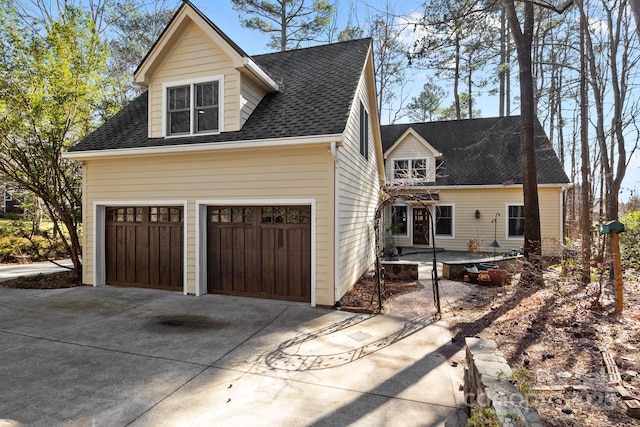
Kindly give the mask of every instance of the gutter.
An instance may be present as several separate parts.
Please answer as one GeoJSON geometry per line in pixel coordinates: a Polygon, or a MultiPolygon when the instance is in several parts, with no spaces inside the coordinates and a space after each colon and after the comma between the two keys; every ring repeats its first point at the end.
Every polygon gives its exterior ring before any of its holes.
{"type": "Polygon", "coordinates": [[[264,83],[274,91],[279,91],[280,89],[278,84],[261,68],[249,57],[244,57],[243,60],[245,66],[253,73],[264,83]]]}
{"type": "Polygon", "coordinates": [[[334,300],[335,304],[340,300],[339,289],[340,278],[339,269],[339,253],[340,223],[339,216],[340,208],[339,210],[340,194],[340,167],[338,145],[335,141],[331,142],[330,152],[334,160],[334,218],[333,222],[334,234],[334,300]]]}
{"type": "MultiPolygon", "coordinates": [[[[493,189],[516,188],[522,188],[522,184],[510,184],[508,185],[495,184],[491,185],[459,185],[437,186],[416,186],[411,188],[426,190],[453,190],[476,189],[493,189]]],[[[568,183],[551,183],[549,184],[536,184],[540,188],[550,188],[559,187],[565,189],[568,183]]]]}
{"type": "Polygon", "coordinates": [[[341,142],[343,138],[343,134],[337,134],[333,135],[324,135],[301,137],[279,138],[256,140],[212,142],[208,143],[158,146],[101,150],[96,150],[72,152],[64,152],[61,157],[72,160],[81,160],[122,157],[141,156],[169,155],[179,153],[189,153],[206,152],[224,150],[233,150],[280,147],[303,145],[326,144],[330,142],[334,145],[336,140],[341,142]]]}

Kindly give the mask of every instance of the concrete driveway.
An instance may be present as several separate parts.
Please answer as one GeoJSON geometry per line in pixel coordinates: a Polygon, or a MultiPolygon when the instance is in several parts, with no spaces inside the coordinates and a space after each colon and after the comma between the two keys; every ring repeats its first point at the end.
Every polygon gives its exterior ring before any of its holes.
{"type": "Polygon", "coordinates": [[[305,304],[215,295],[191,297],[176,292],[112,287],[84,287],[56,290],[21,290],[0,287],[0,426],[168,426],[229,425],[292,426],[383,425],[458,426],[462,399],[459,384],[447,359],[452,339],[446,326],[428,319],[362,315],[309,307],[305,304]]]}

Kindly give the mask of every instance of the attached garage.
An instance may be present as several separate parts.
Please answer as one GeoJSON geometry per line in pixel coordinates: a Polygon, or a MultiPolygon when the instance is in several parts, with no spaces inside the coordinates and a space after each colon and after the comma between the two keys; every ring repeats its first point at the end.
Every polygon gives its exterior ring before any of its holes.
{"type": "Polygon", "coordinates": [[[183,291],[184,240],[183,208],[168,206],[127,206],[125,207],[107,207],[105,225],[105,260],[106,284],[183,291]]]}
{"type": "Polygon", "coordinates": [[[98,286],[107,284],[181,290],[184,295],[202,296],[210,293],[298,301],[315,306],[332,306],[373,263],[375,248],[371,221],[385,175],[375,93],[375,74],[371,41],[366,39],[274,54],[250,56],[189,2],[183,3],[134,74],[135,81],[147,90],[63,155],[82,164],[83,284],[98,286]],[[326,97],[326,87],[336,88],[326,97]],[[173,213],[157,211],[169,207],[173,213]]]}
{"type": "Polygon", "coordinates": [[[208,292],[225,294],[311,302],[311,206],[209,206],[207,210],[207,264],[208,292]]]}

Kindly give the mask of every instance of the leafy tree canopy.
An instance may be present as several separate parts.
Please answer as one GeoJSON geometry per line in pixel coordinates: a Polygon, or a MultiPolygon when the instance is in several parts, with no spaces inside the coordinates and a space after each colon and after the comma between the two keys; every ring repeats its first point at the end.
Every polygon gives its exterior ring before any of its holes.
{"type": "Polygon", "coordinates": [[[100,40],[92,17],[71,1],[60,3],[58,14],[43,14],[40,20],[22,19],[13,0],[0,0],[0,42],[4,48],[0,60],[0,172],[41,199],[48,215],[54,222],[54,229],[65,237],[64,244],[74,264],[74,269],[79,279],[81,271],[81,250],[78,228],[81,202],[80,165],[62,158],[62,153],[97,126],[103,117],[113,114],[112,105],[103,101],[112,98],[113,86],[105,79],[108,50],[106,43],[100,40]]]}
{"type": "Polygon", "coordinates": [[[439,117],[441,101],[446,96],[446,92],[440,87],[432,82],[428,82],[423,87],[423,89],[419,95],[413,98],[406,108],[409,118],[414,121],[419,122],[434,121],[439,117]]]}

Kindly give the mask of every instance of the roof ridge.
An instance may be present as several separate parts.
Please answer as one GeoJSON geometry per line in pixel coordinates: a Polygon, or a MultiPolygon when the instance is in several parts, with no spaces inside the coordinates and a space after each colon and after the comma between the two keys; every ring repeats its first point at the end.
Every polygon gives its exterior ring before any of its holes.
{"type": "Polygon", "coordinates": [[[179,14],[185,7],[189,7],[199,16],[227,43],[241,56],[252,59],[252,57],[248,54],[234,41],[197,7],[189,0],[182,0],[182,4],[180,6],[175,12],[170,20],[166,25],[161,33],[147,52],[136,68],[133,74],[135,75],[162,39],[179,14]]]}
{"type": "Polygon", "coordinates": [[[419,122],[401,123],[397,123],[381,125],[381,127],[400,127],[405,126],[409,127],[413,126],[424,125],[438,124],[445,123],[455,123],[476,121],[487,120],[485,121],[491,120],[508,119],[512,119],[519,118],[521,115],[512,115],[508,116],[502,116],[482,117],[466,118],[458,120],[459,119],[440,120],[419,122]]]}
{"type": "Polygon", "coordinates": [[[343,44],[359,42],[360,43],[364,43],[365,41],[370,43],[372,39],[369,37],[365,37],[367,38],[363,38],[348,40],[340,41],[329,43],[303,47],[284,51],[277,51],[254,55],[253,58],[263,57],[271,55],[278,55],[291,54],[312,49],[317,49],[335,47],[338,45],[343,45],[343,44]]]}

